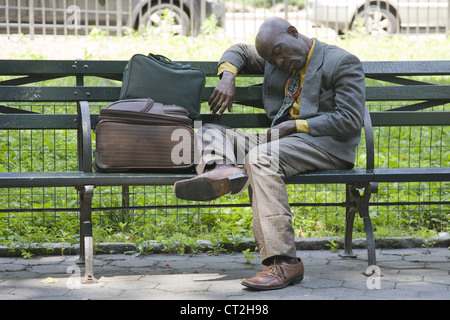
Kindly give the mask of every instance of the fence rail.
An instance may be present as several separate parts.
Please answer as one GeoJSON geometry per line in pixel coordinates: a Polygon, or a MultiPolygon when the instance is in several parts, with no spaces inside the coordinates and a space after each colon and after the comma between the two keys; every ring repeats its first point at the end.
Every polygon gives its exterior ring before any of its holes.
{"type": "Polygon", "coordinates": [[[250,2],[242,0],[24,0],[0,0],[0,34],[12,35],[21,33],[33,36],[38,34],[51,35],[86,35],[96,30],[101,30],[107,34],[121,36],[131,31],[148,32],[148,27],[154,32],[171,32],[184,35],[197,35],[201,33],[203,22],[213,14],[217,20],[217,26],[223,27],[225,34],[234,40],[244,40],[255,35],[262,21],[273,16],[279,16],[288,20],[303,33],[310,36],[333,37],[357,31],[378,35],[389,35],[399,33],[407,36],[411,35],[450,34],[450,0],[275,0],[269,1],[257,0],[250,2]]]}

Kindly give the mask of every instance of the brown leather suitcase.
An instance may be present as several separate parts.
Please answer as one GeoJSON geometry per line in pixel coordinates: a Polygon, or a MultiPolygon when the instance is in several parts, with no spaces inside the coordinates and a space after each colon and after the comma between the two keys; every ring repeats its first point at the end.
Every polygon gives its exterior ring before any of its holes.
{"type": "Polygon", "coordinates": [[[94,170],[101,172],[112,172],[176,170],[187,169],[193,167],[194,159],[194,132],[191,125],[191,120],[188,116],[188,111],[183,107],[172,105],[164,105],[154,101],[150,98],[140,99],[120,100],[109,105],[100,111],[98,123],[95,129],[96,137],[96,145],[94,153],[94,170]]]}

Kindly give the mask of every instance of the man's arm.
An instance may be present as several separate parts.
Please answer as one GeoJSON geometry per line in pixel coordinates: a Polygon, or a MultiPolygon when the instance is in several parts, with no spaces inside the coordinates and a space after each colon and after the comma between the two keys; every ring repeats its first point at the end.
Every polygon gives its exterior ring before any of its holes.
{"type": "Polygon", "coordinates": [[[235,78],[238,72],[245,70],[252,72],[263,72],[264,68],[265,60],[259,56],[254,45],[241,44],[237,44],[230,47],[223,55],[219,62],[219,74],[220,80],[218,84],[215,88],[208,101],[212,114],[222,115],[225,110],[231,112],[235,94],[235,78]],[[226,68],[220,68],[225,63],[231,64],[226,68]]]}
{"type": "Polygon", "coordinates": [[[333,112],[321,112],[318,116],[307,119],[312,136],[332,136],[344,138],[352,137],[361,133],[361,130],[363,122],[365,101],[365,76],[360,61],[354,55],[344,55],[336,65],[333,78],[333,88],[335,93],[334,98],[335,104],[333,112]]]}
{"type": "Polygon", "coordinates": [[[213,91],[208,101],[209,107],[210,105],[210,110],[213,115],[217,113],[220,117],[226,109],[230,113],[232,109],[232,104],[234,100],[235,94],[235,79],[236,75],[228,71],[224,71],[220,76],[221,79],[213,91]]]}
{"type": "Polygon", "coordinates": [[[223,62],[228,62],[235,66],[239,72],[244,70],[250,72],[257,72],[261,73],[264,72],[265,62],[266,62],[258,53],[256,49],[255,45],[243,44],[235,44],[225,51],[218,63],[219,67],[223,62]]]}

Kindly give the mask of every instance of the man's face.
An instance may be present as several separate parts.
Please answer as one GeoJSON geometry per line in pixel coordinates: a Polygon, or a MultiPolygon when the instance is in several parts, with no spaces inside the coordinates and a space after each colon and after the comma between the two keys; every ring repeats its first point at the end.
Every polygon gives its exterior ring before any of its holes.
{"type": "Polygon", "coordinates": [[[305,44],[297,38],[294,34],[287,32],[283,32],[265,38],[265,41],[257,41],[256,44],[257,50],[260,55],[271,64],[282,70],[290,72],[302,70],[301,69],[305,66],[309,50],[307,49],[305,44]]]}

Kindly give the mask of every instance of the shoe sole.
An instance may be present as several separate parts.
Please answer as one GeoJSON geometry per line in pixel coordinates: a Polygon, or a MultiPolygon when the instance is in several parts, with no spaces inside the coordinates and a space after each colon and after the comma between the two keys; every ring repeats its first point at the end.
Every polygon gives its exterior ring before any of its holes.
{"type": "Polygon", "coordinates": [[[218,198],[228,193],[235,194],[241,192],[247,187],[248,177],[245,173],[238,173],[221,179],[212,179],[205,177],[183,180],[175,183],[174,188],[175,196],[180,199],[195,201],[210,201],[218,198]]]}
{"type": "Polygon", "coordinates": [[[228,176],[227,178],[230,182],[230,193],[232,194],[236,194],[241,192],[247,188],[248,186],[248,175],[242,172],[236,174],[228,176]]]}
{"type": "Polygon", "coordinates": [[[261,291],[273,290],[282,289],[290,285],[294,285],[299,283],[303,280],[304,276],[302,275],[298,277],[283,285],[270,287],[266,287],[253,285],[247,283],[241,282],[242,285],[250,289],[261,291]]]}

